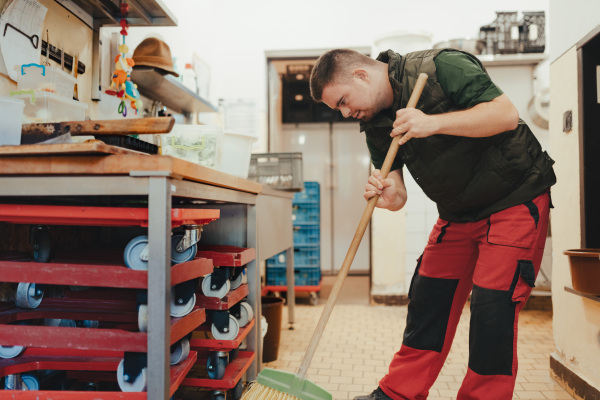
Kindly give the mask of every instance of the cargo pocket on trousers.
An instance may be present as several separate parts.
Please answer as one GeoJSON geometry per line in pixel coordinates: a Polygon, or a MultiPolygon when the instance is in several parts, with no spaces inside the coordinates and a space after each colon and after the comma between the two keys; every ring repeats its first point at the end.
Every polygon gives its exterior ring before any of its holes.
{"type": "Polygon", "coordinates": [[[539,219],[539,212],[537,207],[531,200],[526,203],[509,208],[493,214],[488,219],[488,228],[487,237],[488,243],[492,244],[524,248],[531,248],[536,237],[536,233],[539,219]]]}
{"type": "Polygon", "coordinates": [[[514,302],[521,302],[527,300],[528,297],[533,287],[535,287],[536,274],[534,266],[531,260],[518,260],[517,267],[511,286],[512,300],[514,302]]]}

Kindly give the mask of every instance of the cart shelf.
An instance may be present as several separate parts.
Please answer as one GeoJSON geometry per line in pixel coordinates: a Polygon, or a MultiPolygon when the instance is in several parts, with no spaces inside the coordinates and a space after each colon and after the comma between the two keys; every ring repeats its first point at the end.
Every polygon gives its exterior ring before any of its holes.
{"type": "MultiPolygon", "coordinates": [[[[26,347],[79,349],[96,350],[128,351],[133,352],[147,352],[148,333],[134,332],[118,329],[103,329],[18,325],[0,325],[0,342],[5,346],[22,346],[26,347]]],[[[175,343],[201,325],[206,319],[205,310],[197,307],[185,317],[171,318],[170,345],[175,343]]],[[[17,360],[22,357],[13,359],[17,360]]]]}
{"type": "Polygon", "coordinates": [[[225,369],[225,376],[221,379],[199,378],[191,377],[187,377],[181,382],[181,386],[186,386],[201,387],[214,390],[226,390],[233,389],[243,376],[246,371],[255,359],[255,353],[247,351],[240,351],[236,359],[230,362],[225,369]]]}
{"type": "Polygon", "coordinates": [[[222,340],[203,338],[198,338],[198,335],[203,332],[199,332],[202,328],[206,328],[206,330],[210,330],[210,327],[204,326],[200,327],[199,331],[194,332],[191,340],[190,341],[190,347],[197,350],[202,349],[207,349],[211,351],[230,351],[239,348],[243,340],[253,328],[255,324],[254,318],[245,326],[241,328],[236,338],[232,340],[222,340]]]}
{"type": "MultiPolygon", "coordinates": [[[[0,221],[24,224],[63,225],[108,226],[135,226],[148,227],[149,213],[148,208],[104,207],[31,205],[3,204],[0,208],[0,221]]],[[[221,210],[215,209],[171,209],[171,216],[172,227],[184,225],[204,225],[219,218],[221,210]]]]}
{"type": "MultiPolygon", "coordinates": [[[[136,304],[135,293],[130,293],[130,299],[108,300],[91,298],[87,299],[77,298],[45,298],[37,308],[33,309],[26,309],[17,307],[12,303],[0,303],[0,324],[6,324],[20,321],[47,318],[55,319],[84,320],[92,320],[104,322],[129,323],[137,323],[138,314],[136,311],[136,304]]],[[[124,294],[110,292],[116,296],[123,296],[124,294]]]]}
{"type": "Polygon", "coordinates": [[[249,292],[248,286],[245,283],[238,288],[234,290],[229,292],[226,296],[221,299],[214,297],[209,297],[202,295],[199,290],[197,293],[196,305],[209,310],[227,310],[248,296],[249,292]]]}
{"type": "MultiPolygon", "coordinates": [[[[116,381],[116,371],[122,358],[112,354],[108,356],[78,356],[70,355],[64,356],[56,355],[55,350],[45,354],[44,349],[28,349],[20,358],[8,360],[0,360],[0,374],[4,376],[14,374],[40,370],[89,371],[106,371],[113,372],[116,381]]],[[[87,400],[98,399],[111,400],[115,399],[134,400],[147,399],[147,392],[135,392],[63,391],[9,391],[11,399],[37,400],[41,398],[48,399],[73,400],[87,400]]],[[[197,353],[191,350],[187,359],[180,363],[170,367],[170,396],[173,395],[197,360],[197,353]]],[[[69,350],[65,350],[62,354],[68,354],[69,350]]]]}
{"type": "MultiPolygon", "coordinates": [[[[288,289],[287,286],[263,286],[262,291],[263,296],[269,292],[287,292],[288,289]]],[[[322,289],[320,285],[312,286],[305,286],[299,285],[301,286],[294,286],[294,290],[300,292],[318,292],[322,289]]]]}
{"type": "MultiPolygon", "coordinates": [[[[119,288],[148,289],[148,271],[130,269],[123,264],[93,264],[88,262],[82,263],[72,263],[65,260],[55,260],[51,263],[38,263],[30,261],[5,261],[0,258],[0,267],[2,271],[2,282],[33,282],[43,284],[108,287],[119,288]]],[[[171,267],[171,285],[173,285],[204,276],[212,272],[214,268],[211,260],[203,258],[197,258],[190,261],[175,265],[171,267]]]]}
{"type": "Polygon", "coordinates": [[[256,258],[256,252],[254,248],[245,248],[233,246],[213,245],[198,245],[197,257],[212,259],[215,266],[232,267],[239,267],[243,266],[256,258]]]}

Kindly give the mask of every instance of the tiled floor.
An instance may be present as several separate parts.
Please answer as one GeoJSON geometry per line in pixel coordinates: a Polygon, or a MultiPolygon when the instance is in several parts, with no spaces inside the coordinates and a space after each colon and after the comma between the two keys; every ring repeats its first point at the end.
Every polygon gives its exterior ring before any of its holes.
{"type": "MultiPolygon", "coordinates": [[[[358,395],[370,393],[377,385],[378,380],[386,373],[389,362],[401,343],[407,312],[406,306],[370,306],[363,292],[368,292],[368,278],[348,277],[310,366],[307,378],[328,390],[336,400],[351,399],[358,395]]],[[[551,311],[523,311],[520,316],[519,327],[519,373],[513,399],[573,399],[549,375],[549,355],[554,349],[551,311]]],[[[277,360],[264,366],[295,373],[301,361],[324,306],[323,298],[316,307],[311,305],[300,293],[295,310],[294,330],[289,330],[287,308],[284,307],[280,347],[277,360]]],[[[452,349],[439,377],[430,392],[429,400],[454,400],[466,370],[468,356],[468,332],[469,310],[467,306],[463,313],[452,349]]]]}

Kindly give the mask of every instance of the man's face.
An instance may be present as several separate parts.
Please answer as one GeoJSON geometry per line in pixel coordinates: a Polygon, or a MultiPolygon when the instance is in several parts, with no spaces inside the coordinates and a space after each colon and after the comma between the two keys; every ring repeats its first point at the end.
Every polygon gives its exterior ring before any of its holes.
{"type": "Polygon", "coordinates": [[[367,74],[364,70],[356,70],[350,80],[331,83],[323,89],[322,99],[324,103],[334,110],[339,110],[345,118],[353,117],[365,121],[370,120],[373,116],[379,112],[382,108],[372,87],[371,82],[367,74]]]}

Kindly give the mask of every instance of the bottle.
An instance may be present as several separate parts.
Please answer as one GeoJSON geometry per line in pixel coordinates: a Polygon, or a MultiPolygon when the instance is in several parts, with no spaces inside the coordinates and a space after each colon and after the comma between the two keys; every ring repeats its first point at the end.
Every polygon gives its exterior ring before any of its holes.
{"type": "Polygon", "coordinates": [[[182,73],[182,81],[183,85],[193,92],[195,94],[197,94],[196,74],[192,67],[191,63],[187,63],[186,62],[184,71],[182,73]]]}

